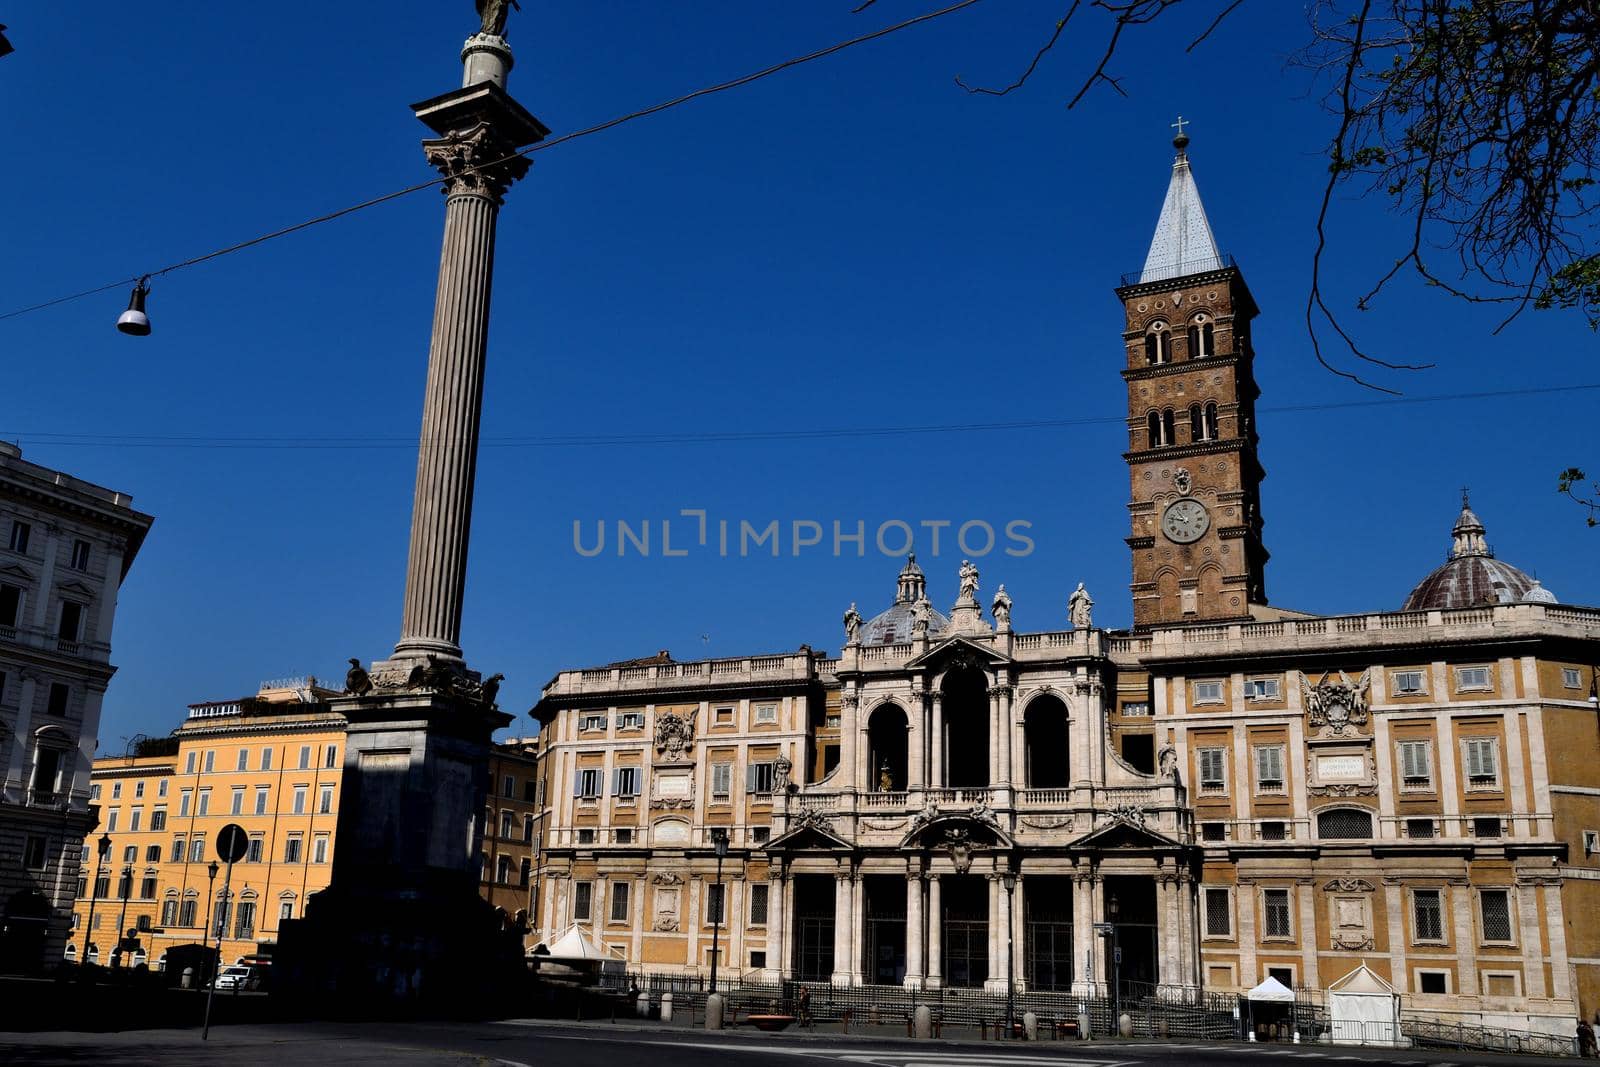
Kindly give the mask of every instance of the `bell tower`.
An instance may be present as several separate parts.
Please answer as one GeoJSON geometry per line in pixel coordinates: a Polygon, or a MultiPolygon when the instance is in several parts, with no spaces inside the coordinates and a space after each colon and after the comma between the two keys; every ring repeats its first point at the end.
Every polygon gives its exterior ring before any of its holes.
{"type": "Polygon", "coordinates": [[[1134,627],[1249,619],[1252,604],[1265,604],[1264,570],[1268,555],[1263,542],[1259,487],[1265,473],[1258,459],[1255,405],[1259,392],[1254,376],[1250,325],[1258,310],[1238,268],[1218,251],[1191,171],[1180,117],[1169,187],[1143,270],[1125,277],[1116,292],[1124,305],[1129,448],[1124,457],[1129,466],[1133,609],[1134,627]]]}

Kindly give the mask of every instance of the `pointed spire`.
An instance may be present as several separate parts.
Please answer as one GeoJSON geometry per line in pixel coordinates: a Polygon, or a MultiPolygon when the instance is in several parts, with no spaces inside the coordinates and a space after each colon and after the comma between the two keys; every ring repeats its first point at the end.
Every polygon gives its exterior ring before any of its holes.
{"type": "Polygon", "coordinates": [[[1139,282],[1143,284],[1221,268],[1224,264],[1210,228],[1185,151],[1191,139],[1181,130],[1188,122],[1180,117],[1173,125],[1179,131],[1172,141],[1176,154],[1168,190],[1139,282]]]}

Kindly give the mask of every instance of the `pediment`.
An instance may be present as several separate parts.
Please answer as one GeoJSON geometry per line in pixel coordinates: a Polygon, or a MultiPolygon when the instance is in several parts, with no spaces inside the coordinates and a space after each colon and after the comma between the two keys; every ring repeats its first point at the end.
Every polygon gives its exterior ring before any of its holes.
{"type": "Polygon", "coordinates": [[[34,576],[29,570],[14,562],[0,563],[0,578],[10,578],[29,583],[35,581],[34,576]]]}
{"type": "Polygon", "coordinates": [[[1149,850],[1173,850],[1186,848],[1182,842],[1152,829],[1141,821],[1120,816],[1112,816],[1110,820],[1077,840],[1072,846],[1081,848],[1149,850]]]}
{"type": "Polygon", "coordinates": [[[1008,849],[1015,847],[1015,842],[998,824],[992,813],[985,808],[966,811],[925,811],[914,818],[910,829],[900,843],[902,849],[934,848],[947,847],[953,842],[962,842],[981,849],[997,848],[1008,849]]]}
{"type": "Polygon", "coordinates": [[[803,812],[789,829],[766,844],[765,850],[769,852],[810,851],[852,851],[854,846],[835,833],[828,818],[816,812],[803,812]]]}
{"type": "Polygon", "coordinates": [[[98,592],[92,587],[75,579],[63,582],[56,583],[55,588],[58,592],[67,593],[84,600],[91,600],[95,598],[98,592]]]}
{"type": "Polygon", "coordinates": [[[938,666],[945,669],[953,665],[988,666],[1012,662],[1009,658],[986,645],[975,642],[964,636],[957,635],[946,638],[909,662],[908,667],[938,666]]]}

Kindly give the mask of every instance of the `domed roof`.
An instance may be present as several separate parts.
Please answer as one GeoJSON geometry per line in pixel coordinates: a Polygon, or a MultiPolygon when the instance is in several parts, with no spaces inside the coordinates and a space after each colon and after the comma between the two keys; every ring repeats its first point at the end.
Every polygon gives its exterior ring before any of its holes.
{"type": "MultiPolygon", "coordinates": [[[[861,644],[865,646],[909,643],[912,639],[916,602],[925,597],[925,576],[915,561],[915,555],[911,553],[898,578],[895,602],[890,608],[864,623],[861,629],[861,644]]],[[[930,606],[928,610],[929,636],[936,636],[949,627],[949,618],[930,606]]]]}
{"type": "Polygon", "coordinates": [[[1452,530],[1453,544],[1449,560],[1424,578],[1410,593],[1402,609],[1409,611],[1459,608],[1518,602],[1557,603],[1557,596],[1520,569],[1495,558],[1484,537],[1485,528],[1470,507],[1464,492],[1462,509],[1452,530]]]}

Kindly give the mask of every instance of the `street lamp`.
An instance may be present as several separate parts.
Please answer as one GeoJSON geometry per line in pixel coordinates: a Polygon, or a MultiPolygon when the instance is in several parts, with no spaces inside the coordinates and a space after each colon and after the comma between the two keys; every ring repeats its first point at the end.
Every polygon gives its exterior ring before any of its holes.
{"type": "Polygon", "coordinates": [[[711,832],[716,856],[716,895],[717,907],[713,917],[713,950],[710,979],[710,992],[715,994],[719,955],[719,932],[726,905],[726,894],[722,882],[722,865],[728,850],[728,831],[724,828],[713,828],[711,832]]]}
{"type": "Polygon", "coordinates": [[[112,840],[108,834],[102,834],[96,843],[98,848],[95,878],[90,897],[91,901],[88,916],[82,963],[86,965],[89,961],[89,953],[93,931],[95,908],[98,897],[98,887],[104,864],[110,853],[112,846],[112,840]]]}
{"type": "Polygon", "coordinates": [[[1017,882],[1016,872],[1007,870],[1002,876],[1002,883],[1007,895],[1007,909],[1009,920],[1007,926],[1007,1036],[1014,1036],[1014,972],[1015,968],[1013,931],[1015,926],[1015,915],[1014,892],[1017,882]]]}
{"type": "Polygon", "coordinates": [[[1120,1034],[1120,969],[1121,955],[1118,939],[1117,921],[1120,911],[1119,900],[1113,892],[1108,903],[1108,911],[1111,941],[1113,972],[1113,1022],[1120,1034]]]}
{"type": "Polygon", "coordinates": [[[113,952],[112,960],[113,966],[120,967],[126,911],[131,891],[133,868],[131,864],[124,866],[119,891],[122,901],[117,930],[117,945],[113,952]]]}
{"type": "MultiPolygon", "coordinates": [[[[207,868],[208,876],[208,884],[206,926],[203,938],[203,947],[208,947],[210,943],[213,907],[215,899],[214,888],[214,882],[220,868],[218,862],[214,860],[209,863],[207,868]]],[[[207,968],[214,980],[216,972],[215,961],[209,958],[206,962],[207,968]]],[[[220,935],[218,941],[217,952],[220,957],[220,935]]]]}

